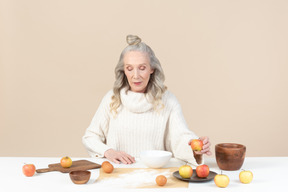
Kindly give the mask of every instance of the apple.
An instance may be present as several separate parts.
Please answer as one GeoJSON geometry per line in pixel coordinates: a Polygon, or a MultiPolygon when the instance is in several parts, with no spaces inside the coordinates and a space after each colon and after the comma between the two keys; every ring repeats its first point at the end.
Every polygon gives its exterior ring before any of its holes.
{"type": "Polygon", "coordinates": [[[34,175],[35,173],[35,171],[36,169],[34,164],[25,164],[22,168],[23,173],[25,176],[30,177],[34,175]]]}
{"type": "Polygon", "coordinates": [[[253,175],[251,171],[248,171],[244,170],[242,171],[241,171],[239,175],[239,179],[241,183],[247,184],[251,182],[253,178],[253,175]]]}
{"type": "Polygon", "coordinates": [[[181,177],[186,179],[191,177],[193,173],[193,170],[191,166],[187,165],[182,165],[179,169],[179,174],[181,177]]]}
{"type": "Polygon", "coordinates": [[[230,181],[228,176],[221,173],[222,174],[217,174],[214,178],[214,182],[216,185],[217,186],[221,188],[223,188],[227,187],[230,181]]]}
{"type": "Polygon", "coordinates": [[[203,146],[203,144],[202,140],[198,139],[193,139],[191,142],[191,147],[193,151],[201,151],[203,146]]]}
{"type": "Polygon", "coordinates": [[[68,168],[72,166],[72,159],[70,157],[66,156],[67,157],[63,157],[60,162],[61,166],[64,168],[68,168]]]}
{"type": "Polygon", "coordinates": [[[200,165],[196,167],[196,173],[198,177],[203,178],[204,178],[208,176],[210,171],[209,172],[209,167],[207,165],[203,164],[204,165],[200,165]]]}

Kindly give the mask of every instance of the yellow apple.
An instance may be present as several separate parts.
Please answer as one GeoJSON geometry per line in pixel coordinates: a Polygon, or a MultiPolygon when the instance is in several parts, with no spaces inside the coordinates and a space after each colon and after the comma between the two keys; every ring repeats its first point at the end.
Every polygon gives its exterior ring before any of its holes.
{"type": "Polygon", "coordinates": [[[253,175],[251,171],[248,171],[244,170],[242,171],[241,171],[239,175],[239,179],[242,183],[247,184],[251,182],[253,178],[253,175]]]}
{"type": "Polygon", "coordinates": [[[179,174],[181,177],[186,179],[191,177],[193,173],[193,170],[191,166],[187,165],[184,165],[180,167],[179,170],[179,174]]]}
{"type": "Polygon", "coordinates": [[[72,166],[72,159],[70,157],[66,156],[67,157],[63,157],[60,161],[61,166],[64,168],[68,168],[72,166]]]}
{"type": "Polygon", "coordinates": [[[222,174],[218,174],[214,177],[214,181],[217,186],[221,188],[223,188],[227,187],[230,181],[228,176],[221,173],[222,174]]]}

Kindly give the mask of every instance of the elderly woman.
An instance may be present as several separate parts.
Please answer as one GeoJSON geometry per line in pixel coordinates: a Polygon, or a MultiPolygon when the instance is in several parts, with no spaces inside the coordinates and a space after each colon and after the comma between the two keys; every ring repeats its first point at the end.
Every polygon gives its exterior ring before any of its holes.
{"type": "Polygon", "coordinates": [[[174,157],[188,162],[192,164],[197,164],[202,163],[202,154],[211,155],[209,137],[200,137],[204,145],[202,151],[192,151],[190,145],[191,140],[199,138],[188,128],[182,113],[181,107],[175,96],[168,90],[164,84],[164,74],[161,66],[153,51],[149,46],[142,42],[140,38],[136,36],[128,35],[127,40],[128,45],[122,52],[118,63],[115,69],[116,79],[113,89],[106,94],[102,100],[99,107],[83,137],[83,143],[87,149],[91,157],[104,157],[116,163],[130,164],[135,162],[135,157],[138,157],[140,152],[146,150],[162,150],[171,151],[174,157]]]}

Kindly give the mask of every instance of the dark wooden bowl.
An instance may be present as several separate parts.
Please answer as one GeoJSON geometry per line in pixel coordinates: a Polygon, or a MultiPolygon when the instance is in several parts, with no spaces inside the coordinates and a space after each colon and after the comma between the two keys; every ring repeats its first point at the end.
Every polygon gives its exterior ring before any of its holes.
{"type": "Polygon", "coordinates": [[[84,184],[88,182],[90,178],[91,174],[91,172],[89,171],[82,171],[78,170],[80,171],[71,171],[69,174],[70,177],[73,183],[78,184],[84,184]]]}
{"type": "Polygon", "coordinates": [[[215,146],[216,161],[218,165],[218,167],[222,170],[227,170],[231,171],[234,170],[238,170],[242,167],[245,157],[246,152],[246,148],[244,145],[233,143],[220,143],[215,146]]]}

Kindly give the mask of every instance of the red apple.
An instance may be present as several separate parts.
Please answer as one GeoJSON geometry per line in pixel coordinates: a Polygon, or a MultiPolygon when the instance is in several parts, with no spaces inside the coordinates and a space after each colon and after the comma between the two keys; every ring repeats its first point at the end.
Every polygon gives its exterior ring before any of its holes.
{"type": "Polygon", "coordinates": [[[209,172],[209,167],[206,165],[205,164],[197,166],[196,171],[197,176],[201,178],[204,178],[208,176],[210,171],[209,172]]]}
{"type": "Polygon", "coordinates": [[[25,164],[22,168],[23,174],[28,177],[30,177],[34,175],[35,173],[36,168],[35,168],[34,164],[25,164]]]}
{"type": "Polygon", "coordinates": [[[193,151],[201,151],[203,146],[203,144],[202,140],[197,139],[193,139],[191,142],[191,147],[193,151]]]}
{"type": "Polygon", "coordinates": [[[68,168],[72,166],[72,161],[70,157],[66,156],[67,157],[63,157],[60,162],[61,166],[64,168],[68,168]]]}

